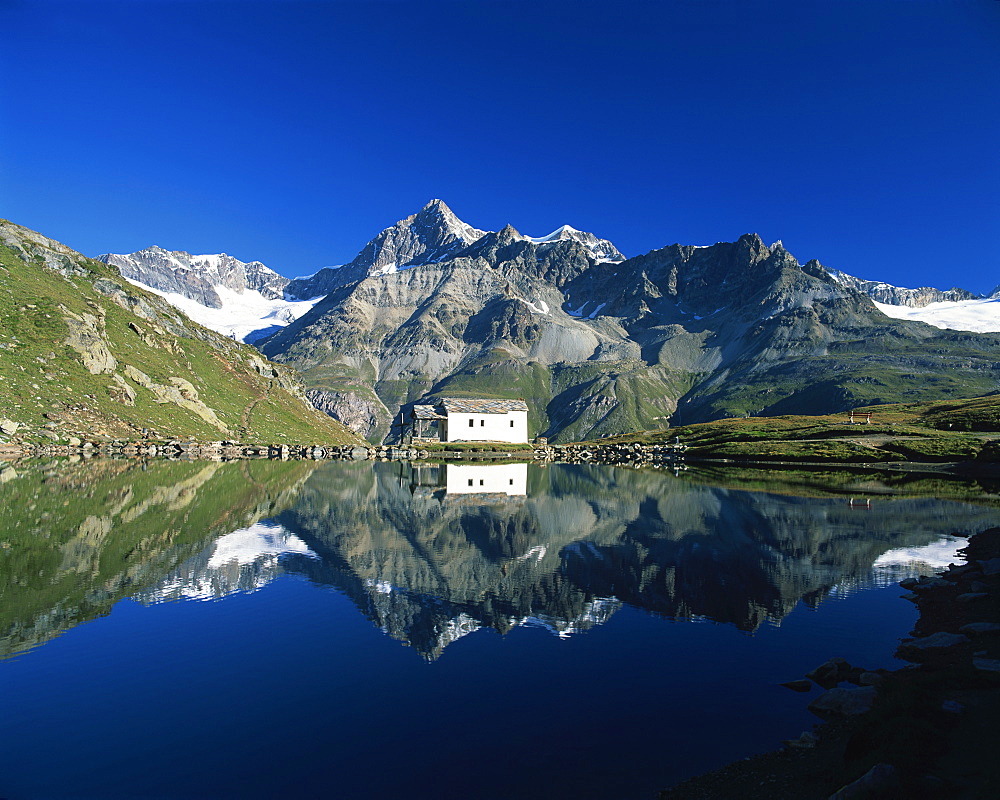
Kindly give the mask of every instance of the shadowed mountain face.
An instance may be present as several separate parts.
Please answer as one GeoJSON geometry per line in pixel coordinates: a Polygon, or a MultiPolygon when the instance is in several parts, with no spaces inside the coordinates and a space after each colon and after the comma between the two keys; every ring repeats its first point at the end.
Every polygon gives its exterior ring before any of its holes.
{"type": "Polygon", "coordinates": [[[1000,382],[999,336],[945,331],[884,316],[865,293],[832,276],[815,260],[802,265],[778,243],[768,248],[756,234],[708,247],[674,245],[626,260],[610,255],[593,235],[562,231],[536,240],[509,227],[485,234],[430,206],[370,243],[365,258],[323,286],[330,294],[307,314],[259,345],[264,353],[303,371],[313,403],[372,440],[382,440],[399,409],[444,396],[522,397],[529,402],[531,433],[566,441],[734,415],[833,412],[867,404],[985,394],[1000,382]],[[438,221],[416,237],[416,221],[424,216],[438,221]]]}
{"type": "Polygon", "coordinates": [[[162,463],[144,471],[124,462],[98,462],[55,472],[6,473],[0,490],[7,540],[1,554],[4,655],[18,653],[82,622],[107,613],[117,600],[130,596],[145,602],[220,598],[237,591],[256,591],[281,574],[294,573],[345,592],[375,625],[432,661],[452,642],[483,627],[505,632],[518,625],[537,625],[565,637],[605,622],[625,604],[673,619],[707,618],[749,631],[785,616],[801,601],[815,605],[830,593],[928,570],[920,558],[948,562],[948,534],[980,531],[995,522],[994,508],[917,498],[807,498],[692,484],[665,474],[588,466],[463,466],[459,481],[447,473],[456,465],[411,467],[398,464],[162,463]],[[491,493],[477,493],[480,476],[486,486],[507,488],[491,493]]]}

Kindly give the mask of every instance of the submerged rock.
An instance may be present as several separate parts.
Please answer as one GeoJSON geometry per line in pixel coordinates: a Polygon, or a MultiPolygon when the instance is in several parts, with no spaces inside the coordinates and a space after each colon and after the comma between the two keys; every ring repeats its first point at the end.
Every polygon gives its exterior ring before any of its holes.
{"type": "Polygon", "coordinates": [[[966,635],[961,634],[942,632],[937,632],[926,637],[901,644],[898,649],[900,652],[911,651],[924,651],[940,649],[945,649],[968,643],[971,641],[966,635]]]}
{"type": "Polygon", "coordinates": [[[869,711],[874,703],[877,696],[877,688],[871,686],[859,687],[837,688],[829,689],[808,705],[810,711],[822,717],[833,716],[855,716],[869,711]]]}

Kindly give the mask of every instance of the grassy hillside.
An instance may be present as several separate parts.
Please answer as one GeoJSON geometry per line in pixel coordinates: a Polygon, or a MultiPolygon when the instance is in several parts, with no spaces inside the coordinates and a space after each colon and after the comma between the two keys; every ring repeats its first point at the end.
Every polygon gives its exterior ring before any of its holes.
{"type": "Polygon", "coordinates": [[[309,406],[294,370],[268,361],[253,349],[194,324],[165,301],[126,282],[113,267],[85,257],[53,241],[11,223],[0,221],[0,418],[19,424],[15,436],[23,439],[64,441],[71,436],[94,438],[138,438],[146,428],[152,438],[304,443],[346,443],[358,440],[339,423],[309,406]]]}
{"type": "Polygon", "coordinates": [[[1000,394],[980,398],[944,402],[878,405],[859,409],[852,425],[848,413],[819,416],[791,416],[732,418],[652,432],[616,437],[607,441],[673,442],[677,438],[688,446],[688,454],[692,456],[770,461],[781,461],[865,463],[900,461],[953,462],[973,460],[1000,461],[1000,394]],[[865,422],[864,412],[871,412],[871,424],[865,422]]]}

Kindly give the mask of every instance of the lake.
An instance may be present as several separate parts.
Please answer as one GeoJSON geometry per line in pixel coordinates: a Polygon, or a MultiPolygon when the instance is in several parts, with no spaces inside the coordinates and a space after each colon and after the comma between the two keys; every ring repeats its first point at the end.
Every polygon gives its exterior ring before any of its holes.
{"type": "Polygon", "coordinates": [[[892,653],[917,616],[895,582],[957,561],[961,537],[998,524],[996,506],[981,498],[942,501],[937,483],[892,488],[876,477],[774,475],[740,486],[721,473],[641,471],[586,465],[101,461],[0,468],[0,684],[5,706],[0,746],[0,796],[7,798],[508,798],[654,798],[659,789],[736,759],[778,747],[817,721],[805,708],[810,697],[779,686],[836,655],[868,668],[901,666],[892,653]]]}

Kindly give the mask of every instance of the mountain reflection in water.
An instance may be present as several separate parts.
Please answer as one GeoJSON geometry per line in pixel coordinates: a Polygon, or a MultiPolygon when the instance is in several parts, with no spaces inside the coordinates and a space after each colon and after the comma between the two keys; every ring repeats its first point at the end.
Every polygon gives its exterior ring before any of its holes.
{"type": "Polygon", "coordinates": [[[838,654],[867,667],[891,666],[894,638],[906,631],[914,610],[892,589],[853,594],[954,559],[955,533],[970,533],[995,525],[994,505],[881,495],[877,478],[865,477],[865,495],[805,497],[804,480],[750,491],[707,483],[691,469],[682,476],[584,465],[427,465],[253,461],[232,463],[97,461],[5,468],[0,485],[0,667],[7,691],[5,738],[0,737],[1,794],[13,797],[247,797],[594,798],[654,797],[656,789],[793,737],[812,723],[803,698],[777,685],[838,654]],[[802,601],[815,607],[832,594],[847,598],[809,613],[788,614],[802,601]],[[276,741],[296,759],[267,759],[276,741]],[[713,620],[719,624],[665,624],[664,620],[713,620]]]}
{"type": "MultiPolygon", "coordinates": [[[[504,633],[519,625],[541,626],[564,637],[606,622],[624,603],[672,619],[711,619],[751,632],[767,621],[776,625],[801,601],[814,607],[829,595],[846,595],[868,586],[884,585],[950,562],[963,541],[948,534],[988,528],[995,516],[991,508],[924,498],[879,498],[859,508],[856,498],[807,498],[696,485],[667,475],[594,466],[336,464],[301,465],[293,480],[271,486],[271,494],[285,494],[272,519],[227,532],[132,596],[143,602],[219,598],[236,591],[256,591],[282,573],[303,575],[316,584],[338,588],[380,629],[433,661],[452,642],[483,627],[504,633]]],[[[92,536],[92,515],[63,547],[64,569],[79,572],[94,549],[115,539],[108,521],[108,539],[92,536]]],[[[167,505],[220,471],[240,470],[238,466],[214,464],[159,493],[169,499],[141,501],[130,494],[131,505],[167,505]]]]}

